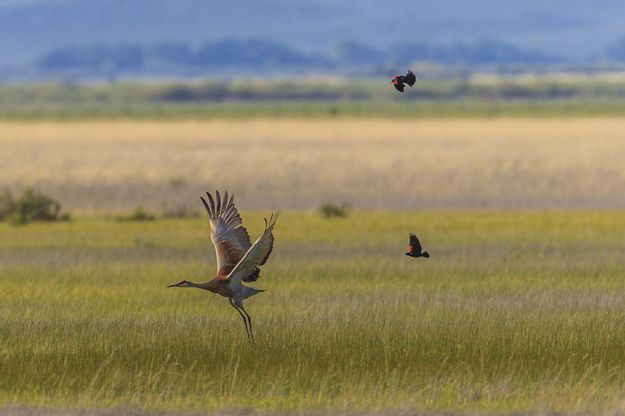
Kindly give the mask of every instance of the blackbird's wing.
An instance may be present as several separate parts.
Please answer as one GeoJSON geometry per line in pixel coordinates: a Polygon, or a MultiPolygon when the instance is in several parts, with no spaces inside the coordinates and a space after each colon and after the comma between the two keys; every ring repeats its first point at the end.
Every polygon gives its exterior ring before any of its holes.
{"type": "Polygon", "coordinates": [[[414,86],[414,85],[416,81],[416,77],[414,73],[410,70],[411,71],[408,71],[407,75],[403,77],[402,81],[409,85],[410,87],[414,86]]]}
{"type": "Polygon", "coordinates": [[[410,233],[410,243],[413,252],[418,253],[418,254],[422,252],[422,246],[419,240],[415,234],[414,233],[410,233]]]}
{"type": "Polygon", "coordinates": [[[399,80],[396,79],[392,82],[394,86],[398,91],[403,93],[404,91],[404,87],[405,87],[403,83],[399,80]]]}

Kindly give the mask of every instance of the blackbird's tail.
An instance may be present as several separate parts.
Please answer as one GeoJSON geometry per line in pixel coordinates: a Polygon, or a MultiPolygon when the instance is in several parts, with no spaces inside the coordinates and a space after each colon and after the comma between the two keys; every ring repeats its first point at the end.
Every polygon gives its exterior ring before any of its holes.
{"type": "Polygon", "coordinates": [[[414,73],[411,71],[410,70],[404,78],[403,76],[403,81],[411,87],[413,87],[416,81],[416,77],[414,73]]]}
{"type": "Polygon", "coordinates": [[[421,256],[426,258],[430,258],[430,254],[426,251],[425,251],[421,253],[421,256]]]}

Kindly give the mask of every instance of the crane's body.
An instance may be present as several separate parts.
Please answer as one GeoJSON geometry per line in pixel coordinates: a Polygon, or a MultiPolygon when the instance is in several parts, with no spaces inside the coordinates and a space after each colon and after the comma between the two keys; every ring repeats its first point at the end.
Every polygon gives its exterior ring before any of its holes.
{"type": "Polygon", "coordinates": [[[211,239],[214,245],[217,259],[217,274],[213,279],[205,283],[195,283],[185,280],[167,287],[190,287],[203,289],[227,298],[231,306],[236,309],[243,319],[248,338],[253,341],[253,336],[251,318],[244,308],[242,301],[265,290],[244,285],[243,282],[255,282],[260,276],[260,266],[264,265],[272,251],[274,238],[272,232],[279,215],[273,213],[269,220],[265,219],[265,230],[252,246],[247,231],[242,225],[240,216],[234,204],[233,195],[229,199],[226,191],[223,199],[217,190],[214,199],[211,194],[207,192],[207,200],[201,199],[208,213],[211,227],[211,239]]]}
{"type": "Polygon", "coordinates": [[[233,287],[227,279],[222,276],[218,276],[206,283],[194,283],[186,280],[184,285],[179,283],[168,287],[192,287],[206,290],[224,297],[229,298],[246,299],[256,294],[264,291],[264,290],[246,286],[241,284],[237,287],[233,287]]]}

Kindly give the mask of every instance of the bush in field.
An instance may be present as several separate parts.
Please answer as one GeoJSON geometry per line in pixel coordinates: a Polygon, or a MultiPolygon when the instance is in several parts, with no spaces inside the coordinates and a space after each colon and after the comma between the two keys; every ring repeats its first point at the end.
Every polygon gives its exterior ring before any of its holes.
{"type": "Polygon", "coordinates": [[[175,207],[169,208],[165,208],[162,213],[162,217],[168,219],[177,219],[196,218],[200,216],[198,212],[189,208],[184,205],[180,205],[175,207]]]}
{"type": "Polygon", "coordinates": [[[323,203],[319,208],[321,215],[326,218],[331,218],[335,217],[342,218],[347,216],[351,207],[349,204],[343,203],[341,205],[337,205],[332,203],[323,203]]]}
{"type": "Polygon", "coordinates": [[[14,199],[9,191],[4,191],[0,198],[0,220],[6,220],[15,225],[21,225],[36,221],[62,221],[69,220],[70,217],[68,213],[61,214],[61,207],[60,203],[48,196],[31,188],[26,188],[18,198],[14,199]]]}
{"type": "Polygon", "coordinates": [[[9,190],[4,190],[0,195],[0,221],[4,221],[6,217],[10,214],[13,208],[13,199],[11,194],[9,190]]]}
{"type": "Polygon", "coordinates": [[[176,176],[169,179],[168,184],[171,188],[176,189],[186,186],[187,182],[183,177],[176,176]]]}
{"type": "Polygon", "coordinates": [[[126,215],[116,217],[116,220],[121,222],[128,221],[152,221],[156,219],[156,216],[146,211],[142,207],[138,207],[133,211],[126,215]]]}

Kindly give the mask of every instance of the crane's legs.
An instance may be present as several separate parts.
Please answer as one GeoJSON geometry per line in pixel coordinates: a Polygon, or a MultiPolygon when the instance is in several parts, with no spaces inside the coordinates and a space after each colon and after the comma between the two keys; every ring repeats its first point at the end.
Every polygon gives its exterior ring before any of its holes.
{"type": "Polygon", "coordinates": [[[248,339],[248,341],[253,341],[253,336],[250,335],[251,328],[250,326],[250,330],[248,330],[248,322],[246,318],[247,314],[246,312],[245,316],[243,313],[235,303],[233,299],[232,298],[228,298],[228,300],[230,304],[241,316],[244,322],[246,332],[248,339]]]}
{"type": "Polygon", "coordinates": [[[250,316],[244,308],[243,305],[242,300],[237,300],[239,301],[234,300],[236,301],[233,301],[238,308],[239,309],[244,313],[247,318],[247,323],[249,326],[249,331],[251,336],[251,340],[253,343],[254,339],[252,328],[252,321],[250,316]]]}

